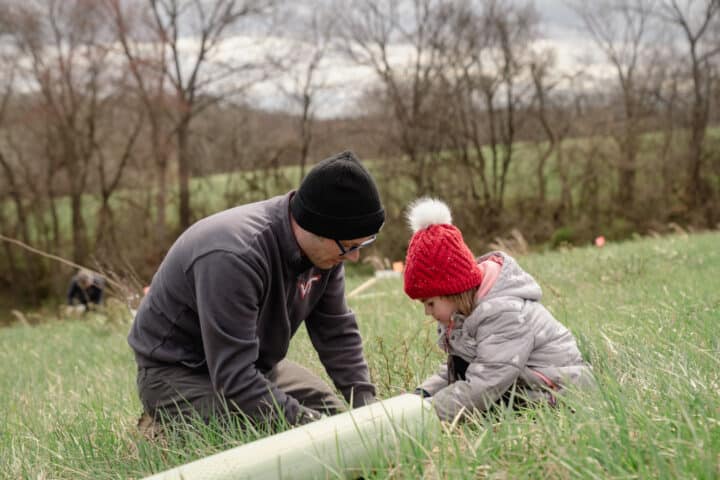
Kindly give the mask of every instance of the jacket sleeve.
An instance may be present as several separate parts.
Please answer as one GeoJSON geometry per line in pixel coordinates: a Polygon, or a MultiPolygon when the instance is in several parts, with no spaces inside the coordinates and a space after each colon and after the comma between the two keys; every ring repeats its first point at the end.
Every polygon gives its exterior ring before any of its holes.
{"type": "Polygon", "coordinates": [[[280,409],[290,423],[295,423],[299,407],[297,400],[281,391],[254,366],[259,356],[259,343],[256,332],[256,326],[263,289],[263,278],[260,272],[246,261],[233,254],[215,251],[198,259],[191,267],[203,345],[212,386],[234,407],[253,417],[276,415],[280,409]]]}
{"type": "Polygon", "coordinates": [[[348,402],[352,401],[353,407],[362,406],[375,400],[375,387],[370,381],[369,370],[363,353],[362,340],[354,313],[348,308],[345,298],[344,267],[341,265],[333,270],[323,296],[305,321],[310,338],[326,371],[348,402]]]}
{"type": "Polygon", "coordinates": [[[478,341],[476,349],[476,357],[470,364],[465,374],[467,380],[454,382],[433,396],[433,403],[438,414],[442,420],[451,421],[460,413],[463,407],[467,410],[485,410],[506,392],[520,375],[533,349],[534,337],[527,323],[518,322],[515,315],[505,314],[494,320],[497,326],[489,336],[478,341]]]}
{"type": "Polygon", "coordinates": [[[448,386],[449,381],[448,376],[447,364],[443,364],[439,369],[436,374],[429,377],[418,387],[427,392],[432,396],[442,389],[448,386]]]}
{"type": "Polygon", "coordinates": [[[67,295],[67,304],[69,305],[73,305],[76,297],[81,298],[83,298],[82,297],[78,295],[80,289],[74,277],[69,287],[67,295]]]}
{"type": "Polygon", "coordinates": [[[96,277],[94,284],[97,289],[97,292],[96,303],[100,304],[103,300],[104,294],[105,282],[104,278],[100,277],[98,277],[97,279],[96,277]]]}

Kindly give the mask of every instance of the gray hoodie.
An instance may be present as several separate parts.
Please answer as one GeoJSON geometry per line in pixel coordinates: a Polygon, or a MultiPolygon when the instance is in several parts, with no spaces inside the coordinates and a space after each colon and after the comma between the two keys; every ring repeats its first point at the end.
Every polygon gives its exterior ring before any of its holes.
{"type": "Polygon", "coordinates": [[[572,334],[539,303],[542,294],[541,289],[533,277],[523,270],[513,258],[502,252],[491,252],[478,259],[478,264],[495,254],[503,257],[501,273],[492,287],[477,303],[471,314],[467,317],[457,314],[453,317],[454,326],[450,333],[441,325],[439,344],[445,351],[449,344],[449,354],[458,356],[469,363],[463,379],[450,383],[447,366],[443,366],[437,374],[430,377],[420,387],[432,395],[435,408],[441,419],[450,421],[463,410],[485,410],[511,388],[515,382],[527,388],[530,398],[533,392],[543,395],[547,384],[541,379],[542,375],[559,388],[570,383],[585,385],[593,383],[591,369],[583,360],[572,334]]]}
{"type": "Polygon", "coordinates": [[[251,415],[276,402],[293,423],[299,402],[278,389],[264,375],[286,356],[292,336],[304,321],[311,340],[327,372],[346,399],[353,398],[355,404],[362,404],[375,395],[362,349],[362,341],[354,314],[345,303],[344,270],[342,264],[330,270],[318,270],[303,256],[292,232],[289,213],[290,194],[224,211],[198,221],[179,237],[169,251],[153,278],[149,294],[142,300],[128,338],[139,367],[179,365],[207,372],[216,391],[236,403],[241,410],[251,415]]]}

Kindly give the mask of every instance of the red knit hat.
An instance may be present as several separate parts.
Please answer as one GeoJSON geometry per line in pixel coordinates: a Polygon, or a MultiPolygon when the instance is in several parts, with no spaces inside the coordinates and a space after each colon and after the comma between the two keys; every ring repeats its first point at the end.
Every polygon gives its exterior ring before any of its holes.
{"type": "Polygon", "coordinates": [[[446,204],[439,200],[424,198],[416,201],[410,206],[407,217],[414,234],[409,244],[404,275],[404,291],[410,298],[421,299],[458,294],[476,287],[482,283],[482,274],[472,253],[464,242],[460,230],[451,224],[452,220],[450,211],[446,204]]]}

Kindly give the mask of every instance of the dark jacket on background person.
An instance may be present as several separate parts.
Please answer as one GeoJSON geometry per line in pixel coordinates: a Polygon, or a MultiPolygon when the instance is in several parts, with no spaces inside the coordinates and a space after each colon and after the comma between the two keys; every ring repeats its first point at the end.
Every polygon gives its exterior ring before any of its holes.
{"type": "Polygon", "coordinates": [[[345,303],[343,264],[326,271],[316,268],[303,256],[291,229],[289,203],[292,193],[275,198],[223,211],[199,221],[182,234],[167,254],[152,281],[149,293],[142,301],[128,338],[140,368],[173,365],[182,365],[208,373],[215,390],[224,397],[232,399],[243,412],[252,415],[268,405],[278,404],[292,424],[298,410],[298,402],[267,380],[265,374],[286,356],[290,340],[304,321],[310,338],[329,376],[347,400],[359,406],[375,395],[362,349],[362,342],[354,314],[345,303]]]}
{"type": "Polygon", "coordinates": [[[71,281],[67,296],[67,305],[74,305],[76,301],[86,306],[90,303],[99,304],[103,301],[104,279],[101,277],[93,276],[93,283],[86,289],[82,289],[75,275],[71,281]]]}

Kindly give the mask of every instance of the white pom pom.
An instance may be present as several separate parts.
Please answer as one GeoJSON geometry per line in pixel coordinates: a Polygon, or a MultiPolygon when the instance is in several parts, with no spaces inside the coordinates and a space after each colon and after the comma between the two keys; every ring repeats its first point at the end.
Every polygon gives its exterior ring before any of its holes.
{"type": "Polygon", "coordinates": [[[438,224],[452,224],[452,216],[449,207],[443,202],[439,200],[430,198],[422,198],[415,201],[409,206],[407,216],[408,224],[413,232],[426,228],[431,225],[438,224]]]}

